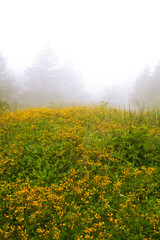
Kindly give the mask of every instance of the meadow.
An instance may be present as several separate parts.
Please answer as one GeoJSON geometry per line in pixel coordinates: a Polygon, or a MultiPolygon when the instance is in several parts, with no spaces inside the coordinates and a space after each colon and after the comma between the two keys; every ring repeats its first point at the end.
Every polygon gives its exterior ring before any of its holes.
{"type": "Polygon", "coordinates": [[[149,110],[145,112],[136,112],[110,108],[103,104],[99,106],[89,106],[49,108],[38,108],[13,111],[1,111],[0,122],[0,239],[20,240],[55,239],[66,240],[105,239],[116,240],[145,240],[160,239],[160,119],[160,110],[149,110]]]}

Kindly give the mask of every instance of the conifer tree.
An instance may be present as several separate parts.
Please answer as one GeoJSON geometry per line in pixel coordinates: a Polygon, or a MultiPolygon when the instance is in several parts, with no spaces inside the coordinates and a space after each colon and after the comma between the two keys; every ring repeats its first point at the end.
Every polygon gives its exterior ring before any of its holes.
{"type": "Polygon", "coordinates": [[[12,77],[7,68],[7,62],[5,56],[4,58],[0,52],[0,99],[1,101],[5,101],[9,102],[13,100],[17,92],[17,86],[16,86],[14,78],[12,77]]]}

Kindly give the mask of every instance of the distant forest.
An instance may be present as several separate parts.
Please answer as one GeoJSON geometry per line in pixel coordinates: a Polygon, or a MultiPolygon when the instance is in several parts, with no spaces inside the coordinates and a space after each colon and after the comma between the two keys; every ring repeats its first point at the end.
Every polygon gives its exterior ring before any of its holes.
{"type": "MultiPolygon", "coordinates": [[[[90,96],[85,91],[85,86],[82,80],[80,73],[76,71],[71,64],[67,64],[61,65],[53,49],[46,45],[36,57],[32,65],[25,70],[23,76],[17,80],[15,75],[10,73],[7,67],[7,59],[0,53],[0,99],[1,105],[8,103],[10,104],[15,103],[29,107],[48,106],[52,104],[87,104],[90,100],[90,96]]],[[[147,65],[145,68],[135,81],[132,94],[130,98],[132,102],[141,105],[152,108],[160,106],[160,63],[159,61],[152,72],[147,65]]],[[[106,90],[102,100],[107,101],[107,99],[115,104],[120,102],[122,95],[115,87],[109,91],[106,90]]]]}
{"type": "Polygon", "coordinates": [[[74,103],[82,103],[86,101],[88,97],[84,90],[84,86],[79,73],[77,72],[71,64],[67,64],[61,65],[58,61],[58,59],[53,49],[46,45],[42,50],[36,57],[34,63],[24,71],[24,75],[20,79],[16,79],[16,76],[12,76],[7,69],[7,59],[0,54],[0,100],[6,102],[11,103],[13,102],[22,103],[27,106],[48,106],[49,104],[74,103]]]}

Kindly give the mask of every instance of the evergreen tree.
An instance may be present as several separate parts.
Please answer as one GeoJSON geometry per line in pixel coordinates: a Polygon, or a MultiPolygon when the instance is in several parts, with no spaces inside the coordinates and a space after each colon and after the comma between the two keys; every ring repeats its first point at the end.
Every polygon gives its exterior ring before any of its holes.
{"type": "Polygon", "coordinates": [[[151,79],[150,87],[149,90],[150,90],[151,102],[152,106],[159,107],[160,107],[160,63],[159,61],[155,67],[155,69],[153,75],[151,79]]]}
{"type": "Polygon", "coordinates": [[[148,92],[148,88],[150,84],[151,76],[150,70],[148,66],[148,64],[143,71],[138,77],[136,80],[134,90],[134,94],[135,98],[142,99],[140,100],[145,100],[146,98],[146,96],[148,92]]]}
{"type": "Polygon", "coordinates": [[[10,102],[14,99],[17,92],[17,87],[15,83],[14,79],[11,75],[7,69],[7,62],[5,56],[4,58],[0,52],[0,100],[4,101],[8,101],[10,102]]]}
{"type": "Polygon", "coordinates": [[[28,79],[26,85],[28,88],[27,92],[26,90],[27,98],[30,99],[34,103],[42,105],[45,105],[54,100],[54,101],[58,100],[58,62],[54,51],[49,46],[45,46],[45,48],[40,52],[35,61],[33,65],[26,70],[26,74],[28,79]]]}
{"type": "Polygon", "coordinates": [[[60,86],[60,90],[63,101],[69,103],[81,103],[86,101],[87,97],[87,95],[84,90],[84,85],[82,81],[81,80],[81,76],[79,72],[77,72],[71,64],[64,64],[59,70],[60,86]]]}
{"type": "Polygon", "coordinates": [[[45,46],[45,47],[40,53],[37,57],[34,63],[31,67],[26,70],[26,74],[28,79],[26,86],[29,88],[26,92],[27,99],[31,101],[34,106],[34,104],[44,106],[48,105],[53,102],[54,103],[66,103],[80,102],[80,99],[84,99],[84,94],[82,84],[80,80],[76,71],[68,64],[61,66],[58,62],[57,58],[54,51],[49,46],[45,46]]]}
{"type": "Polygon", "coordinates": [[[147,66],[141,74],[140,74],[135,83],[133,98],[134,99],[138,100],[140,103],[146,105],[144,106],[153,107],[159,107],[160,105],[160,62],[155,66],[155,70],[151,73],[149,67],[147,66]]]}

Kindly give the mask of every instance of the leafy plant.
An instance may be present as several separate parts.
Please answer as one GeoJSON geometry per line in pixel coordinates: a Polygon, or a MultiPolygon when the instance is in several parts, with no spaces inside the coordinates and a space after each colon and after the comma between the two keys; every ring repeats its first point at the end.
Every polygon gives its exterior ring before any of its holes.
{"type": "Polygon", "coordinates": [[[0,143],[1,149],[0,160],[0,238],[19,239],[78,239],[148,239],[159,239],[160,235],[159,227],[160,199],[159,189],[160,179],[160,131],[157,118],[153,118],[153,112],[141,113],[141,124],[138,114],[109,108],[105,105],[97,107],[48,108],[20,110],[13,112],[5,112],[0,119],[0,143]]]}

